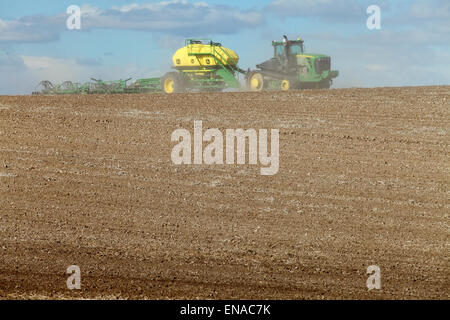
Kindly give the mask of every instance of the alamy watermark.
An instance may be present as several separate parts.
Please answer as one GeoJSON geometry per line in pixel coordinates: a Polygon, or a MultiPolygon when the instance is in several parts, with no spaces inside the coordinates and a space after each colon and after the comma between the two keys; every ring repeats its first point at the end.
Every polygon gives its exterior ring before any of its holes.
{"type": "Polygon", "coordinates": [[[80,30],[81,28],[81,8],[76,5],[72,5],[67,8],[66,12],[69,16],[66,21],[66,23],[67,29],[72,30],[80,30]]]}
{"type": "Polygon", "coordinates": [[[79,266],[75,265],[72,265],[67,268],[66,273],[71,275],[67,279],[66,283],[67,287],[70,291],[75,289],[80,290],[81,288],[81,271],[79,266]]]}
{"type": "Polygon", "coordinates": [[[268,129],[262,129],[257,130],[253,129],[225,129],[225,150],[224,147],[224,136],[219,129],[208,129],[203,134],[203,125],[202,121],[194,121],[193,146],[191,133],[185,129],[178,129],[173,132],[171,136],[171,142],[179,142],[173,148],[171,154],[171,160],[175,165],[179,165],[183,164],[188,165],[192,164],[199,165],[203,164],[212,165],[221,165],[225,164],[230,165],[235,163],[235,150],[237,157],[237,164],[246,164],[246,141],[248,141],[248,164],[257,165],[259,160],[261,175],[273,175],[277,173],[279,168],[279,129],[271,129],[270,134],[270,152],[268,155],[268,129]],[[209,143],[203,150],[203,142],[209,143]],[[193,150],[193,160],[192,157],[192,148],[193,150]],[[224,158],[224,150],[225,152],[225,161],[224,158]]]}
{"type": "Polygon", "coordinates": [[[370,5],[367,9],[366,13],[370,15],[367,20],[366,24],[368,29],[371,30],[380,30],[381,28],[381,10],[379,6],[377,5],[370,5]]]}
{"type": "Polygon", "coordinates": [[[368,267],[366,273],[371,276],[369,276],[366,282],[366,285],[369,291],[375,289],[379,290],[380,288],[381,290],[381,270],[379,266],[375,265],[372,265],[368,267]]]}

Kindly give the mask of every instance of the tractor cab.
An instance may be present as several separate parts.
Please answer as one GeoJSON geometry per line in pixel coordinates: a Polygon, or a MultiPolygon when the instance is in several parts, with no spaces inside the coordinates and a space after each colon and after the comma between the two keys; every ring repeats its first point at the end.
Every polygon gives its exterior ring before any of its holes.
{"type": "Polygon", "coordinates": [[[274,57],[277,58],[282,57],[286,57],[300,55],[304,53],[304,41],[299,38],[296,40],[289,40],[288,41],[286,37],[281,41],[273,41],[272,44],[274,48],[274,57]]]}
{"type": "Polygon", "coordinates": [[[289,40],[285,35],[282,41],[272,41],[272,45],[274,49],[274,57],[256,66],[261,69],[284,73],[285,74],[295,74],[297,71],[297,55],[304,55],[304,41],[299,38],[296,40],[289,40]]]}
{"type": "Polygon", "coordinates": [[[296,40],[288,40],[285,35],[282,41],[273,41],[272,45],[274,48],[274,59],[278,60],[282,70],[288,73],[295,72],[296,67],[297,63],[297,55],[302,55],[304,52],[304,42],[299,38],[296,40]]]}

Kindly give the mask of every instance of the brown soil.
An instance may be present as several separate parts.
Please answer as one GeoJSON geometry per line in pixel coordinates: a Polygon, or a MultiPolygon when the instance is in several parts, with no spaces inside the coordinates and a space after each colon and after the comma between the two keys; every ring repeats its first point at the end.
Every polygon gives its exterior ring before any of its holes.
{"type": "Polygon", "coordinates": [[[450,106],[450,87],[423,87],[279,92],[157,95],[63,96],[26,96],[0,97],[0,298],[108,298],[195,299],[199,298],[292,299],[379,299],[449,298],[450,276],[449,264],[450,106]],[[193,131],[193,120],[203,120],[203,128],[256,128],[280,128],[280,170],[275,176],[261,176],[258,166],[243,165],[213,166],[174,166],[171,161],[171,133],[179,127],[193,131]],[[82,273],[82,290],[69,291],[66,287],[68,265],[79,265],[82,273]],[[380,265],[382,289],[368,291],[366,270],[369,265],[380,265]]]}

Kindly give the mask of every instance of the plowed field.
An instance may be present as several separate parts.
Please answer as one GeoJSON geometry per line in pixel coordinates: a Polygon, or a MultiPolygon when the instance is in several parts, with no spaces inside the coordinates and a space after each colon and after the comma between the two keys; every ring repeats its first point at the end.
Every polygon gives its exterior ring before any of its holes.
{"type": "Polygon", "coordinates": [[[263,299],[410,299],[425,298],[448,299],[450,284],[449,248],[450,176],[450,87],[420,87],[249,93],[176,94],[172,95],[0,96],[0,299],[36,298],[263,299]],[[272,176],[261,176],[258,165],[174,165],[171,160],[171,132],[182,127],[193,133],[194,120],[203,120],[203,129],[280,129],[280,165],[278,173],[272,176]],[[81,270],[81,290],[68,290],[66,268],[77,264],[81,270]],[[381,289],[368,290],[366,268],[376,264],[381,270],[381,289]]]}

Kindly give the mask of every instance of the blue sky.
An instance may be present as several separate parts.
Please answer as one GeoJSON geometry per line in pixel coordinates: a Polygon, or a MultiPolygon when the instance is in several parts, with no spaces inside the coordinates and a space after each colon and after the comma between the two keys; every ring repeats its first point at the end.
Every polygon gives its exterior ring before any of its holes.
{"type": "Polygon", "coordinates": [[[172,53],[183,45],[185,37],[210,37],[237,52],[240,57],[240,66],[245,69],[252,68],[272,55],[271,40],[282,38],[283,33],[293,37],[301,36],[306,42],[307,51],[331,55],[333,68],[341,72],[333,87],[363,87],[450,84],[450,0],[264,0],[260,1],[186,0],[143,1],[121,0],[80,1],[74,0],[16,0],[0,1],[0,94],[29,94],[42,79],[58,83],[66,80],[84,82],[93,77],[107,80],[159,76],[170,70],[172,53]],[[82,30],[69,32],[64,24],[67,18],[66,10],[71,4],[82,7],[82,30]],[[382,19],[381,30],[368,30],[366,26],[367,15],[366,8],[373,4],[380,6],[382,19]]]}

